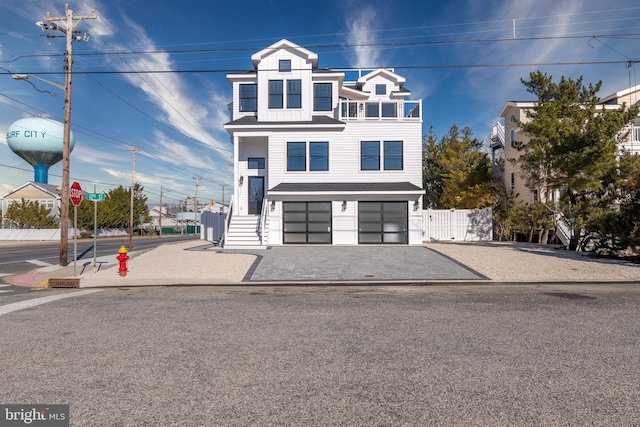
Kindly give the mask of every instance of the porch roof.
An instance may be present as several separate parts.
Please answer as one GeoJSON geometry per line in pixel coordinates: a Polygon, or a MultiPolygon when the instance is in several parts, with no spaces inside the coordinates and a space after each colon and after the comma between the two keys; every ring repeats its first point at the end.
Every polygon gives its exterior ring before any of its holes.
{"type": "Polygon", "coordinates": [[[269,194],[274,195],[280,193],[284,194],[301,193],[342,193],[365,193],[370,194],[374,193],[383,194],[424,194],[425,190],[409,182],[380,182],[376,183],[362,182],[357,183],[342,182],[338,183],[281,183],[269,190],[269,194]]]}
{"type": "Polygon", "coordinates": [[[245,116],[233,121],[229,122],[224,125],[225,128],[229,127],[244,126],[269,127],[300,125],[334,125],[345,126],[345,123],[328,116],[319,115],[317,116],[312,116],[312,120],[302,121],[258,121],[256,116],[245,116]]]}

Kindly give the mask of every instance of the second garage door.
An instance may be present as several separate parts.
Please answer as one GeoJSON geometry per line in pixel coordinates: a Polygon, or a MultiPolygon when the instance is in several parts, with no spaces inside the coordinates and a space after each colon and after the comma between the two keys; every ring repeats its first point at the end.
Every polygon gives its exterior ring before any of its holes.
{"type": "Polygon", "coordinates": [[[408,244],[408,207],[407,202],[358,202],[359,243],[364,244],[408,244]]]}

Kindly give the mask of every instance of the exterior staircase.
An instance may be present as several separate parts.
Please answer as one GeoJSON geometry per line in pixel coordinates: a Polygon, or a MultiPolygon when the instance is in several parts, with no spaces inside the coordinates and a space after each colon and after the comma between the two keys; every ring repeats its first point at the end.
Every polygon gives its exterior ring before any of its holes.
{"type": "Polygon", "coordinates": [[[267,247],[261,244],[260,215],[245,215],[243,216],[233,215],[230,221],[223,245],[225,249],[264,249],[267,247]]]}

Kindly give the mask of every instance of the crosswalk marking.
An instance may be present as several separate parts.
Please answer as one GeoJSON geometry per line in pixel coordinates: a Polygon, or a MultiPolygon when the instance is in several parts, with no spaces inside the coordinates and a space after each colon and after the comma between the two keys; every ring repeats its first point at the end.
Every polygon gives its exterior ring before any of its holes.
{"type": "Polygon", "coordinates": [[[0,316],[13,312],[24,309],[47,303],[58,300],[85,295],[102,291],[101,289],[90,290],[76,291],[63,294],[53,295],[28,300],[0,306],[0,316]]]}
{"type": "Polygon", "coordinates": [[[36,259],[29,259],[31,260],[26,260],[26,262],[42,267],[47,267],[52,265],[52,264],[36,259]]]}

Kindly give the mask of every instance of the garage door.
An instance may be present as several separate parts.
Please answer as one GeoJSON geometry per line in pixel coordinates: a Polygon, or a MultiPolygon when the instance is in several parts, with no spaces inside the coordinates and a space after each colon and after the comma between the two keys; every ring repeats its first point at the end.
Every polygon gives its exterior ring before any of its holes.
{"type": "Polygon", "coordinates": [[[331,202],[283,202],[283,221],[284,229],[283,240],[285,244],[331,244],[331,202]]]}
{"type": "Polygon", "coordinates": [[[408,226],[408,207],[407,202],[358,202],[358,209],[359,235],[359,243],[366,244],[408,244],[408,236],[407,232],[408,226]]]}

